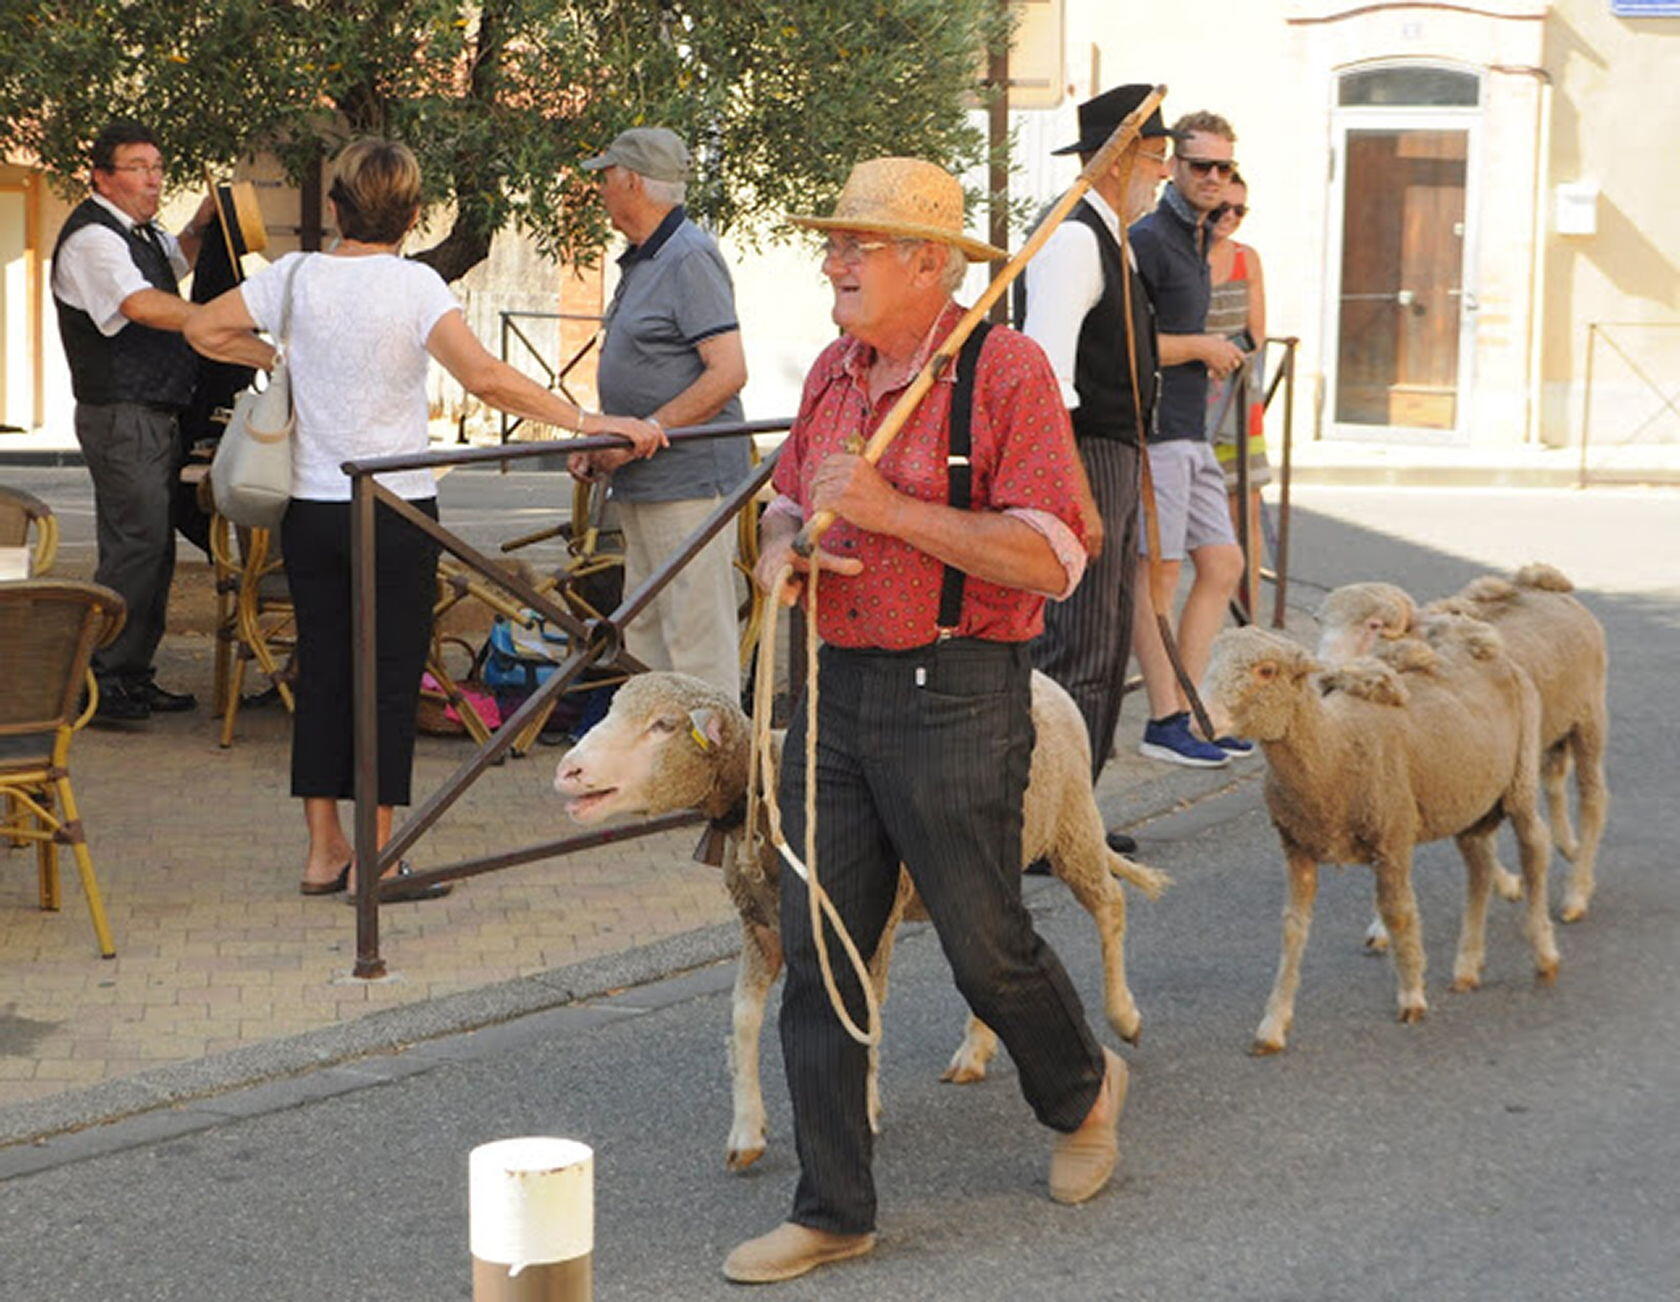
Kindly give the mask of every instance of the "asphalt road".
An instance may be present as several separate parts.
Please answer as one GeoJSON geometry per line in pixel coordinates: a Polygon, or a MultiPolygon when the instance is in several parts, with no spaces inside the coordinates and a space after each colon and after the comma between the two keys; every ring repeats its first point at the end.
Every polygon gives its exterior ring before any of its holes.
{"type": "MultiPolygon", "coordinates": [[[[1033,1124],[1004,1058],[988,1083],[959,1089],[936,1081],[961,1029],[962,1010],[930,932],[908,935],[897,950],[883,1071],[886,1128],[877,1149],[882,1239],[875,1255],[776,1288],[780,1298],[1672,1299],[1680,1295],[1680,985],[1674,676],[1680,619],[1680,497],[1676,494],[1304,490],[1295,522],[1297,602],[1343,580],[1385,578],[1432,597],[1493,566],[1545,558],[1570,572],[1609,631],[1612,659],[1611,814],[1591,917],[1558,933],[1564,968],[1555,987],[1536,986],[1512,908],[1495,903],[1484,989],[1461,997],[1446,992],[1463,881],[1450,844],[1421,849],[1415,872],[1429,957],[1431,1016],[1417,1027],[1396,1024],[1392,971],[1360,950],[1371,894],[1366,870],[1325,870],[1289,1052],[1263,1061],[1245,1055],[1276,960],[1283,872],[1257,783],[1146,828],[1141,855],[1176,876],[1169,895],[1131,910],[1129,973],[1144,1015],[1115,1186],[1085,1208],[1058,1208],[1044,1193],[1047,1135],[1033,1124]]],[[[466,1154],[477,1142],[526,1133],[574,1136],[597,1148],[597,1297],[614,1300],[740,1296],[717,1272],[726,1249],[782,1219],[795,1174],[773,1033],[764,1044],[773,1147],[745,1177],[722,1170],[729,1104],[724,1062],[728,971],[717,967],[625,993],[587,1010],[549,1014],[419,1049],[389,1082],[268,1112],[229,1097],[223,1122],[0,1183],[0,1299],[437,1299],[467,1297],[466,1154]]],[[[1095,1007],[1098,967],[1092,928],[1056,883],[1032,885],[1039,922],[1095,1007]]]]}

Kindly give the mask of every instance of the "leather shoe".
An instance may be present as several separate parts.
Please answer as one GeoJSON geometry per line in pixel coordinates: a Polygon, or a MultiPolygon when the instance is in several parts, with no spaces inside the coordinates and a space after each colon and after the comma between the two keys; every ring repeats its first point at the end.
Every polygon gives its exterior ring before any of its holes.
{"type": "Polygon", "coordinates": [[[1118,1156],[1117,1128],[1124,1104],[1129,1082],[1129,1073],[1125,1062],[1109,1049],[1104,1048],[1105,1074],[1101,1092],[1093,1109],[1102,1107],[1106,1096],[1110,1114],[1095,1125],[1083,1124],[1079,1130],[1058,1136],[1054,1144],[1049,1174],[1050,1195],[1057,1203],[1072,1204],[1084,1202],[1102,1190],[1112,1175],[1118,1156]]]}
{"type": "Polygon", "coordinates": [[[1136,853],[1138,846],[1136,839],[1126,833],[1118,831],[1108,831],[1105,838],[1107,844],[1110,849],[1120,854],[1129,856],[1136,853]]]}
{"type": "Polygon", "coordinates": [[[743,1283],[770,1283],[796,1278],[821,1265],[867,1254],[875,1247],[875,1233],[839,1234],[815,1229],[792,1222],[785,1222],[772,1231],[738,1245],[726,1258],[722,1269],[726,1279],[743,1283]]]}
{"type": "Polygon", "coordinates": [[[154,680],[148,679],[129,687],[130,695],[142,700],[153,713],[170,713],[190,711],[197,706],[196,697],[189,693],[175,693],[162,688],[154,680]]]}
{"type": "Polygon", "coordinates": [[[93,717],[95,722],[133,722],[148,720],[152,712],[149,702],[126,685],[117,681],[105,681],[98,685],[98,703],[93,717]]]}

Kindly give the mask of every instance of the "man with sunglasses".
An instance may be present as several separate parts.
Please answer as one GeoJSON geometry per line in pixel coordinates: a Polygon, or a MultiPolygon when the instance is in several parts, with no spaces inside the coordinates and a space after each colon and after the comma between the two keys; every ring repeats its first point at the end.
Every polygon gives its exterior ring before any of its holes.
{"type": "Polygon", "coordinates": [[[95,487],[98,556],[95,580],[117,591],[127,603],[127,622],[112,644],[94,653],[92,668],[99,686],[98,721],[140,721],[155,713],[191,710],[197,703],[190,694],[169,692],[156,683],[153,659],[163,633],[175,558],[172,505],[179,466],[178,417],[192,399],[199,361],[180,333],[193,306],[179,295],[179,282],[195,263],[206,227],[214,220],[214,201],[207,194],[189,225],[174,237],[156,224],[165,171],[156,138],[146,125],[117,119],[100,131],[91,148],[90,195],[66,218],[53,252],[52,289],[75,400],[75,432],[95,487]]]}
{"type": "MultiPolygon", "coordinates": [[[[1233,129],[1220,115],[1197,111],[1175,121],[1171,178],[1156,209],[1129,230],[1139,270],[1155,309],[1161,369],[1160,402],[1148,454],[1155,493],[1166,592],[1176,591],[1180,567],[1187,554],[1194,565],[1194,579],[1180,617],[1176,644],[1189,679],[1198,681],[1206,668],[1212,643],[1242,576],[1242,560],[1227,510],[1223,476],[1205,431],[1208,376],[1222,379],[1242,365],[1245,355],[1225,337],[1205,331],[1211,291],[1207,254],[1207,215],[1222,202],[1227,182],[1236,169],[1233,129]]],[[[1191,767],[1223,767],[1231,758],[1253,754],[1253,744],[1240,738],[1201,738],[1190,731],[1189,707],[1161,636],[1148,583],[1139,585],[1134,603],[1133,642],[1149,699],[1150,715],[1139,751],[1146,756],[1191,767]]],[[[1139,551],[1148,554],[1147,531],[1140,531],[1139,551]]]]}

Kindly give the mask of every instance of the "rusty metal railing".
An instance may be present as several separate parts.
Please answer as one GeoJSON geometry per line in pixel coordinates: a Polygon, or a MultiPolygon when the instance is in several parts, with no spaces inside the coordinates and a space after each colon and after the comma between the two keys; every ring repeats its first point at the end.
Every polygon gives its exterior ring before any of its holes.
{"type": "MultiPolygon", "coordinates": [[[[553,456],[555,443],[529,443],[477,449],[432,452],[345,462],[342,468],[351,479],[353,714],[355,805],[353,840],[362,886],[356,897],[357,948],[353,976],[370,979],[386,975],[379,947],[379,891],[365,888],[394,864],[514,742],[533,718],[597,661],[607,660],[632,673],[646,668],[623,650],[623,631],[684,566],[753,499],[775,469],[780,449],[767,456],[715,509],[677,551],[604,617],[582,620],[558,598],[497,567],[491,559],[375,481],[376,473],[553,456]],[[569,654],[550,677],[412,813],[381,850],[377,844],[377,770],[374,510],[382,504],[428,535],[456,559],[507,590],[567,634],[569,654]]],[[[683,812],[624,827],[611,828],[456,861],[404,879],[407,888],[462,878],[696,823],[699,815],[683,812]]],[[[672,444],[786,431],[791,419],[710,425],[668,432],[672,444]]],[[[629,446],[624,438],[609,435],[570,439],[562,445],[567,453],[629,446]]]]}
{"type": "MultiPolygon", "coordinates": [[[[504,310],[500,312],[500,357],[505,363],[514,364],[514,356],[510,347],[516,340],[543,371],[545,387],[558,392],[581,410],[587,405],[579,401],[566,384],[567,377],[599,343],[601,333],[598,327],[604,318],[597,314],[555,313],[534,311],[504,310]],[[558,367],[550,365],[543,351],[518,324],[518,320],[582,321],[595,323],[597,327],[586,341],[568,358],[561,358],[558,367]]],[[[525,420],[504,411],[500,417],[500,442],[506,445],[525,420]]]]}

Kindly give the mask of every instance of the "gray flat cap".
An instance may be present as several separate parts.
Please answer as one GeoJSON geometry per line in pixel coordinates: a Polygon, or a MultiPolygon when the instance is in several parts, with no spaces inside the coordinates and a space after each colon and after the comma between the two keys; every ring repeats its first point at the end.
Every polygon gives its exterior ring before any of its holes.
{"type": "Polygon", "coordinates": [[[616,137],[603,153],[581,163],[583,170],[597,170],[617,165],[651,179],[669,182],[683,182],[688,178],[690,167],[689,151],[681,138],[670,130],[659,127],[638,127],[624,131],[616,137]]]}

